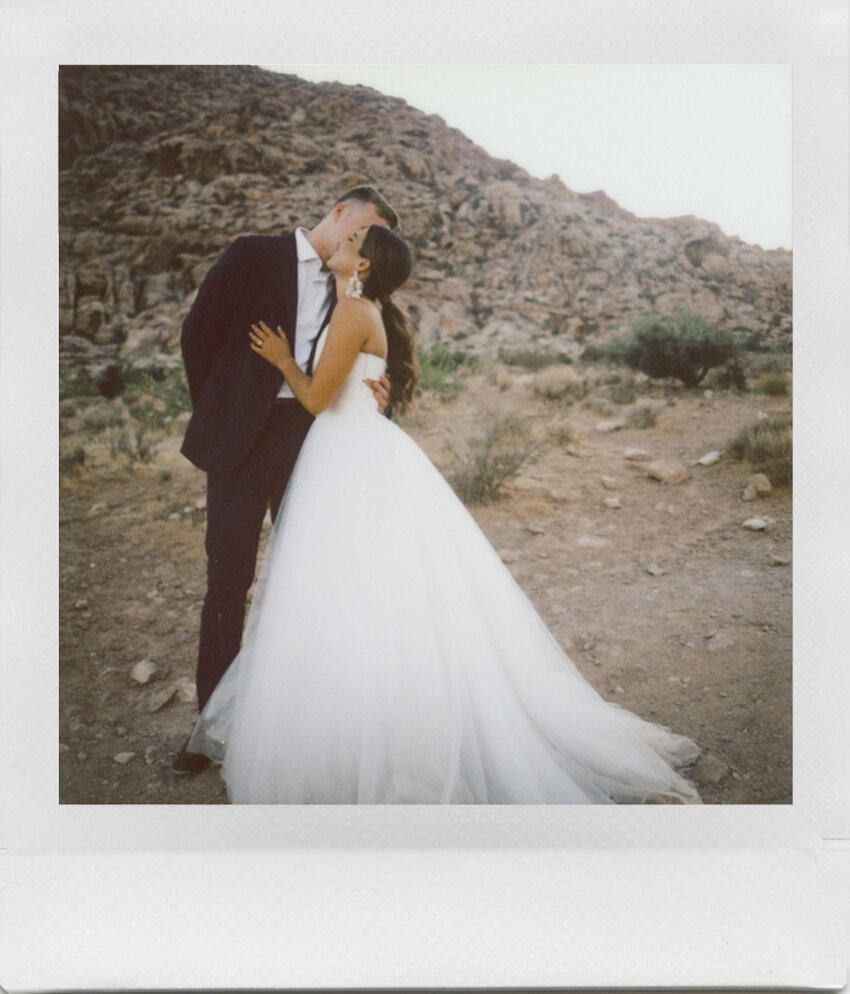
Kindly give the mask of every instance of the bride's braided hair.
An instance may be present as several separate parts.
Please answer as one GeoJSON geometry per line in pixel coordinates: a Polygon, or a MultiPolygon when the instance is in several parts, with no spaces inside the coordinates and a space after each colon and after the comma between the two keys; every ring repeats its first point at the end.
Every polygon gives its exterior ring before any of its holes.
{"type": "Polygon", "coordinates": [[[408,246],[399,235],[380,225],[371,225],[361,243],[359,254],[371,263],[362,291],[365,297],[380,301],[388,346],[387,375],[391,384],[391,402],[396,410],[403,412],[411,406],[415,387],[420,375],[420,369],[416,354],[414,335],[406,315],[392,300],[391,295],[407,278],[411,270],[411,258],[408,246]]]}

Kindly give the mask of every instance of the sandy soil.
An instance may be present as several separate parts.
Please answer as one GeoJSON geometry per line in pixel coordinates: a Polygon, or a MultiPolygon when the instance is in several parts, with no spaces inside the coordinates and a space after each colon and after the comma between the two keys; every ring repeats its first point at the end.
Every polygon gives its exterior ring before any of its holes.
{"type": "MultiPolygon", "coordinates": [[[[538,460],[507,488],[504,500],[471,511],[565,649],[589,681],[607,698],[695,739],[704,753],[694,772],[705,803],[786,804],[792,801],[791,500],[788,491],[776,491],[747,504],[740,497],[752,467],[723,457],[711,467],[693,464],[708,451],[723,450],[735,433],[760,415],[788,409],[788,401],[759,396],[675,391],[667,401],[658,400],[655,426],[602,432],[595,426],[609,415],[586,401],[567,406],[534,395],[534,374],[495,377],[493,368],[471,375],[462,394],[448,402],[426,394],[419,415],[402,423],[438,464],[446,464],[448,445],[481,432],[501,412],[524,417],[550,439],[538,460]],[[689,480],[666,485],[646,477],[646,463],[623,458],[633,447],[689,466],[689,480]],[[755,516],[769,519],[766,531],[749,532],[741,522],[755,516]],[[602,503],[618,497],[619,509],[602,503]]],[[[196,710],[191,695],[200,609],[204,591],[204,476],[179,456],[179,430],[161,444],[152,463],[128,473],[91,445],[86,467],[63,478],[60,508],[60,798],[62,803],[227,803],[217,767],[191,779],[173,774],[169,764],[191,728],[196,710]],[[144,685],[131,678],[131,669],[145,658],[156,664],[156,674],[144,685]]],[[[610,405],[614,417],[625,409],[610,405]]]]}

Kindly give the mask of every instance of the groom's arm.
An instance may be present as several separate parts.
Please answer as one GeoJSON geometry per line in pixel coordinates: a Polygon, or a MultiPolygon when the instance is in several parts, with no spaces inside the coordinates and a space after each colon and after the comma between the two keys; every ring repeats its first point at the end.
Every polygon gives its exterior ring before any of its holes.
{"type": "Polygon", "coordinates": [[[224,342],[229,322],[239,305],[246,281],[247,265],[247,236],[241,236],[232,242],[207,273],[198,290],[196,298],[182,325],[181,347],[192,403],[194,407],[209,372],[214,357],[224,342]]]}

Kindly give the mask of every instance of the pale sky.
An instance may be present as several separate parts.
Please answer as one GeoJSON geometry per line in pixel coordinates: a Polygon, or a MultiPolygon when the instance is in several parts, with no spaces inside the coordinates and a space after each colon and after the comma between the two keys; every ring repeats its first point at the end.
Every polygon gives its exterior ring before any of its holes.
{"type": "Polygon", "coordinates": [[[510,159],[541,180],[556,172],[567,186],[578,192],[602,190],[625,208],[644,218],[690,214],[719,224],[725,233],[768,248],[791,248],[791,65],[620,65],[545,66],[371,65],[267,65],[262,68],[291,73],[313,81],[331,80],[368,85],[428,113],[436,113],[494,156],[510,159]]]}

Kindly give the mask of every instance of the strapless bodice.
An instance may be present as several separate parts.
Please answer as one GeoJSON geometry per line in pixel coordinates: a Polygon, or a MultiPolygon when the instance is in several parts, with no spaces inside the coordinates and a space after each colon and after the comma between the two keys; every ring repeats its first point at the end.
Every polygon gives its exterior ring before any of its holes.
{"type": "MultiPolygon", "coordinates": [[[[372,389],[365,383],[364,379],[376,380],[386,372],[386,360],[378,355],[362,352],[358,355],[350,372],[333,403],[322,413],[377,413],[377,405],[372,389]]],[[[328,331],[326,327],[317,346],[314,362],[314,368],[318,366],[318,362],[324,347],[328,331]]]]}

